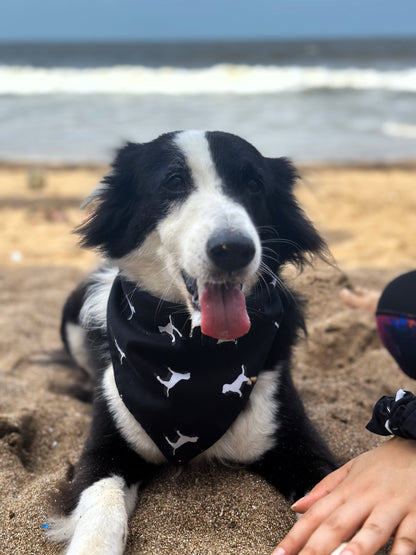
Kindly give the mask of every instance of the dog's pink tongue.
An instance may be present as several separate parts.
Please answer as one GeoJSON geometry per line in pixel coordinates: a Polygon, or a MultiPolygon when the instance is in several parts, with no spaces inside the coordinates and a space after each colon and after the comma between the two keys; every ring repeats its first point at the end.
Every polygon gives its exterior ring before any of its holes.
{"type": "Polygon", "coordinates": [[[214,338],[228,340],[236,339],[246,334],[250,328],[250,322],[246,308],[245,298],[238,284],[234,285],[228,285],[205,284],[200,292],[199,296],[201,311],[201,329],[202,333],[214,338]]]}

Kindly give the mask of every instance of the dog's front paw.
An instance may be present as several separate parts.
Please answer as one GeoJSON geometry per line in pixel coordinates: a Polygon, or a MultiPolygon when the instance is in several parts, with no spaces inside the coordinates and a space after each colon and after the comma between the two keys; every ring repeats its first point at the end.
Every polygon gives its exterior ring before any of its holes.
{"type": "Polygon", "coordinates": [[[53,541],[68,543],[65,555],[123,555],[128,531],[127,526],[128,516],[134,506],[133,502],[129,502],[128,498],[137,496],[137,486],[133,486],[128,490],[123,479],[117,476],[112,476],[98,481],[84,490],[74,511],[70,515],[52,521],[48,533],[49,538],[53,541]]]}

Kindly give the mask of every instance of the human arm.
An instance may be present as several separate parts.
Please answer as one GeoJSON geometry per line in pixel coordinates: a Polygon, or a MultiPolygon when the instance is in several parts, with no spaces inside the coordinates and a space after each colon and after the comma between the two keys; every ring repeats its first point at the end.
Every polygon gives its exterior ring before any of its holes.
{"type": "Polygon", "coordinates": [[[342,555],[372,555],[387,542],[391,535],[395,535],[392,553],[403,555],[413,555],[416,551],[416,440],[394,437],[380,446],[353,459],[321,481],[309,494],[295,503],[292,508],[300,513],[305,513],[275,550],[272,555],[286,555],[305,554],[328,555],[344,541],[352,538],[343,549],[342,555]]]}

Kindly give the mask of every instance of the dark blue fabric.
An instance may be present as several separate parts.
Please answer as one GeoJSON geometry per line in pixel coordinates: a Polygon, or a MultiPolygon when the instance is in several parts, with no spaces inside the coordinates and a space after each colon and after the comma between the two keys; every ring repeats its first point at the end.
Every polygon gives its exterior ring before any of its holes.
{"type": "Polygon", "coordinates": [[[399,276],[389,283],[381,294],[376,311],[377,326],[382,342],[405,374],[416,380],[416,272],[415,270],[399,276]]]}
{"type": "MultiPolygon", "coordinates": [[[[416,380],[416,272],[415,270],[399,276],[387,285],[380,297],[376,312],[377,327],[381,341],[405,374],[416,380]]],[[[416,439],[416,397],[410,392],[404,392],[400,389],[396,397],[384,396],[376,404],[374,408],[372,418],[366,427],[370,431],[382,435],[389,435],[393,434],[405,438],[416,439]]]]}

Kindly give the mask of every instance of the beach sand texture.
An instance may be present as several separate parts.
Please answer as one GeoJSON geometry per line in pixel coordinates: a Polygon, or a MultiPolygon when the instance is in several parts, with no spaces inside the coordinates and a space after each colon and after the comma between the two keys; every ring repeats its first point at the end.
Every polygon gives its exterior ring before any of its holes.
{"type": "MultiPolygon", "coordinates": [[[[71,464],[77,461],[90,421],[90,406],[71,396],[71,386],[85,386],[83,374],[69,365],[63,356],[59,335],[60,309],[70,289],[96,264],[95,254],[81,251],[71,230],[83,220],[78,204],[95,187],[106,168],[42,168],[40,182],[33,179],[33,168],[0,166],[0,552],[4,555],[59,554],[59,548],[46,542],[42,526],[47,520],[49,498],[71,464]]],[[[300,275],[290,270],[287,277],[308,299],[308,339],[300,342],[295,355],[294,376],[308,411],[342,462],[383,440],[364,430],[374,403],[382,394],[393,394],[398,387],[414,388],[380,344],[372,317],[344,307],[337,297],[341,286],[359,284],[381,287],[391,278],[416,265],[416,163],[383,166],[313,166],[302,168],[303,180],[296,189],[302,205],[327,240],[337,266],[317,262],[300,275]]],[[[260,478],[244,470],[215,466],[181,470],[164,469],[140,496],[136,512],[131,520],[127,554],[212,555],[261,555],[270,553],[295,520],[287,502],[260,478]]]]}

